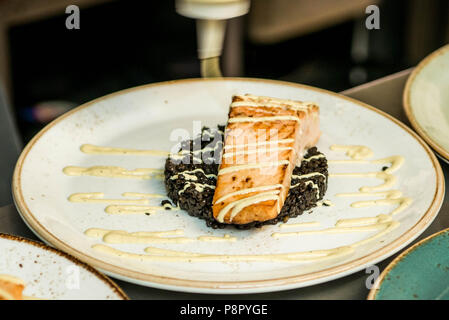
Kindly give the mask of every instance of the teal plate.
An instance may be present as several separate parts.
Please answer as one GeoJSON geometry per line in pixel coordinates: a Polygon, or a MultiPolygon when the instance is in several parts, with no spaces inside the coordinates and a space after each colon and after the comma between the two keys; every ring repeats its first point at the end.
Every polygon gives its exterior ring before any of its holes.
{"type": "Polygon", "coordinates": [[[426,238],[415,244],[392,261],[379,277],[377,284],[370,292],[368,299],[379,300],[406,299],[418,300],[422,299],[427,300],[449,300],[449,229],[445,229],[426,238]]]}

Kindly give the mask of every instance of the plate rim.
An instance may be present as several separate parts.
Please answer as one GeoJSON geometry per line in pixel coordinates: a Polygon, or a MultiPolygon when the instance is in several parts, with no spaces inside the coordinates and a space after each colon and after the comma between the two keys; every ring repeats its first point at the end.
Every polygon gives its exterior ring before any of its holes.
{"type": "Polygon", "coordinates": [[[413,112],[410,99],[411,91],[411,87],[414,81],[421,71],[431,62],[436,58],[449,50],[449,44],[448,44],[434,51],[425,57],[414,69],[408,78],[404,89],[402,98],[403,104],[403,109],[414,130],[416,130],[419,135],[442,157],[447,161],[449,161],[449,150],[445,149],[441,146],[429,135],[428,135],[423,127],[421,127],[413,112]]]}
{"type": "Polygon", "coordinates": [[[68,260],[73,263],[89,272],[108,286],[112,291],[118,295],[121,300],[130,300],[127,294],[112,280],[88,264],[69,254],[58,249],[37,241],[36,241],[23,237],[0,232],[0,239],[4,239],[9,240],[16,242],[25,243],[46,251],[50,252],[68,260]]]}
{"type": "Polygon", "coordinates": [[[377,300],[376,297],[380,290],[383,282],[388,274],[408,255],[419,248],[424,244],[433,239],[440,236],[441,234],[449,232],[449,227],[444,229],[436,232],[422,239],[405,250],[400,254],[392,261],[386,267],[379,276],[376,281],[374,286],[371,289],[367,297],[367,300],[377,300]]]}
{"type": "Polygon", "coordinates": [[[21,216],[29,227],[46,242],[113,276],[118,275],[121,279],[131,278],[130,282],[149,285],[157,283],[157,287],[166,286],[173,290],[195,292],[202,292],[196,290],[201,290],[213,293],[236,293],[236,291],[248,292],[252,290],[259,292],[268,291],[271,286],[277,291],[282,289],[281,287],[295,284],[299,287],[301,283],[310,282],[319,283],[320,279],[332,279],[337,278],[339,274],[346,275],[357,271],[365,264],[378,259],[385,259],[385,255],[393,254],[411,242],[424,231],[436,216],[441,206],[445,189],[443,171],[434,153],[419,136],[403,123],[386,113],[361,101],[327,90],[307,85],[277,80],[239,77],[230,77],[228,78],[196,78],[176,80],[146,84],[118,91],[95,99],[85,103],[64,114],[51,122],[33,137],[23,150],[16,164],[12,180],[13,199],[21,216]],[[389,244],[380,248],[372,253],[340,265],[322,270],[304,274],[269,279],[238,281],[215,281],[193,280],[162,276],[131,270],[108,263],[77,250],[56,237],[43,226],[39,222],[27,206],[22,195],[21,184],[21,172],[24,161],[35,143],[49,130],[56,124],[73,114],[103,100],[134,91],[158,86],[202,81],[243,81],[258,82],[281,85],[311,90],[344,99],[357,105],[375,112],[388,119],[412,136],[424,148],[435,171],[436,177],[436,188],[432,202],[420,220],[398,238],[389,244]]]}

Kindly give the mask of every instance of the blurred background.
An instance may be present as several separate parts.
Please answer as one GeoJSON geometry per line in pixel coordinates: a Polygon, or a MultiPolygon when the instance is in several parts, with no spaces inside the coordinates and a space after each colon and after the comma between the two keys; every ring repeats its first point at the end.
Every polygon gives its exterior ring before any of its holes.
{"type": "MultiPolygon", "coordinates": [[[[147,83],[200,76],[200,66],[197,58],[195,21],[176,14],[174,1],[100,0],[67,1],[63,0],[0,0],[0,70],[1,82],[11,106],[12,118],[18,125],[19,136],[24,144],[48,122],[62,112],[97,97],[122,89],[147,83]],[[65,7],[75,3],[81,10],[80,30],[67,30],[65,7]]],[[[449,40],[449,0],[396,0],[392,1],[336,0],[252,0],[250,14],[231,20],[228,25],[221,67],[225,76],[238,76],[277,79],[307,84],[335,91],[340,91],[413,66],[425,56],[449,40]],[[365,29],[365,7],[374,3],[380,7],[380,30],[365,29]]]]}

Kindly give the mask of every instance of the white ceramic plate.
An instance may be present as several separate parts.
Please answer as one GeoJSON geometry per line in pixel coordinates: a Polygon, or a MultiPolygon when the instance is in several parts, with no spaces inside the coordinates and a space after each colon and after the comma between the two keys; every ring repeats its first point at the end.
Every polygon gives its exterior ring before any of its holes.
{"type": "Polygon", "coordinates": [[[43,244],[19,237],[4,234],[0,234],[0,274],[4,274],[20,278],[26,284],[23,294],[29,298],[51,300],[76,300],[80,299],[111,300],[117,300],[128,299],[126,295],[115,283],[89,266],[70,256],[60,251],[47,246],[43,244]]]}
{"type": "MultiPolygon", "coordinates": [[[[13,179],[14,198],[19,211],[30,228],[45,241],[74,255],[114,277],[143,285],[182,291],[210,293],[241,293],[273,291],[306,286],[334,279],[355,272],[386,258],[401,249],[423,232],[435,217],[440,207],[444,191],[443,175],[437,159],[421,139],[404,125],[376,109],[355,100],[323,90],[291,83],[252,79],[196,79],[153,84],[122,91],[90,102],[66,114],[49,125],[30,142],[19,159],[13,179]],[[235,243],[197,242],[181,244],[162,244],[160,248],[202,253],[238,255],[271,254],[333,248],[350,245],[374,234],[359,232],[324,235],[320,234],[274,240],[271,233],[281,231],[279,225],[250,231],[228,230],[213,230],[206,227],[204,221],[191,217],[184,211],[162,211],[154,215],[110,215],[104,212],[105,204],[71,203],[67,199],[70,194],[81,192],[104,192],[106,198],[118,198],[124,192],[164,193],[162,181],[68,176],[61,171],[68,165],[82,166],[111,165],[127,168],[163,168],[164,158],[139,156],[93,155],[80,152],[80,145],[85,144],[142,149],[170,150],[176,142],[170,141],[170,134],[176,129],[192,131],[193,121],[201,121],[201,125],[225,124],[231,96],[238,93],[247,93],[316,102],[320,105],[322,136],[317,147],[331,159],[345,159],[345,155],[329,149],[331,144],[364,145],[372,149],[376,159],[399,154],[405,158],[404,166],[396,173],[397,182],[394,188],[402,191],[404,195],[413,199],[413,203],[394,218],[401,224],[395,230],[356,248],[353,252],[337,259],[311,262],[151,262],[114,256],[96,251],[91,246],[102,241],[87,237],[82,232],[91,227],[129,231],[154,231],[182,229],[188,238],[206,234],[220,236],[226,233],[239,238],[235,243]]],[[[334,207],[321,207],[288,222],[320,222],[320,228],[332,227],[340,218],[368,217],[391,211],[395,206],[380,206],[369,208],[351,208],[350,204],[357,199],[335,197],[338,192],[355,192],[363,185],[375,185],[380,181],[372,178],[330,178],[326,198],[335,203],[334,207]]],[[[354,165],[330,165],[330,173],[354,171],[361,172],[380,170],[380,165],[358,164],[354,165]]],[[[119,244],[112,246],[123,251],[142,254],[146,244],[119,244]]]]}
{"type": "Polygon", "coordinates": [[[417,66],[408,79],[403,96],[404,108],[407,116],[414,128],[420,135],[441,157],[444,161],[449,162],[449,60],[449,45],[446,45],[428,56],[417,66]]]}

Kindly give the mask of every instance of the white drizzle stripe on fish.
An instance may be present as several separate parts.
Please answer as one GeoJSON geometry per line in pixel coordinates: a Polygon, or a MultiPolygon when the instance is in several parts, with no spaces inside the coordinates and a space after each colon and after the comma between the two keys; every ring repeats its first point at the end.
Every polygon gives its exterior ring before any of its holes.
{"type": "Polygon", "coordinates": [[[241,148],[262,146],[266,145],[277,144],[291,143],[294,142],[294,139],[282,139],[278,140],[275,140],[263,141],[245,144],[229,145],[223,146],[224,150],[228,149],[232,149],[234,148],[236,149],[241,148]]]}
{"type": "Polygon", "coordinates": [[[268,162],[252,163],[240,165],[230,166],[223,168],[219,170],[218,175],[220,175],[238,171],[248,169],[259,169],[265,167],[275,167],[283,165],[288,165],[290,164],[289,160],[280,160],[282,161],[274,162],[268,162]]]}
{"type": "Polygon", "coordinates": [[[293,116],[269,116],[265,117],[239,117],[229,118],[228,123],[250,122],[255,122],[274,121],[295,121],[299,122],[301,121],[299,117],[293,116]]]}
{"type": "Polygon", "coordinates": [[[259,107],[272,108],[285,108],[293,110],[296,110],[307,111],[312,104],[306,104],[302,106],[297,105],[293,105],[285,103],[262,102],[245,101],[238,101],[231,103],[231,108],[240,107],[254,107],[261,108],[259,107]]]}
{"type": "Polygon", "coordinates": [[[286,151],[290,150],[293,151],[295,150],[291,147],[277,147],[279,148],[267,149],[260,149],[241,151],[231,152],[223,154],[223,158],[227,158],[236,156],[241,155],[260,154],[268,153],[270,154],[276,152],[282,151],[286,151]]]}
{"type": "MultiPolygon", "coordinates": [[[[246,207],[247,207],[256,203],[258,203],[271,200],[275,200],[278,205],[279,201],[279,195],[258,195],[253,197],[249,197],[244,199],[243,198],[241,203],[236,203],[234,207],[232,208],[230,216],[230,221],[232,222],[235,216],[242,210],[246,207]]],[[[279,213],[280,209],[279,204],[277,207],[279,213]]]]}
{"type": "Polygon", "coordinates": [[[244,95],[235,95],[236,98],[240,98],[244,101],[252,101],[262,103],[269,101],[274,103],[278,103],[294,105],[316,105],[316,103],[315,102],[307,101],[301,101],[289,99],[276,98],[267,96],[258,96],[250,94],[246,94],[244,95]]]}
{"type": "MultiPolygon", "coordinates": [[[[251,188],[240,190],[244,192],[236,191],[238,192],[233,192],[222,197],[213,203],[218,203],[232,196],[241,194],[245,194],[253,192],[260,190],[268,190],[273,189],[276,185],[271,186],[266,186],[255,188],[251,188]],[[268,187],[270,189],[265,189],[268,187]]],[[[312,172],[312,173],[301,175],[292,175],[292,179],[294,178],[298,179],[305,178],[317,175],[326,176],[318,172],[312,172]]],[[[312,184],[312,188],[316,189],[317,193],[316,194],[316,198],[319,199],[320,195],[320,191],[318,186],[312,181],[307,181],[305,185],[312,184]]],[[[238,210],[243,208],[239,206],[234,208],[231,214],[231,222],[234,216],[238,214],[238,210]]],[[[280,209],[279,197],[275,200],[277,200],[277,208],[279,214],[281,207],[280,209]]],[[[291,187],[293,188],[301,185],[299,183],[291,187]]],[[[218,216],[216,221],[223,222],[218,220],[218,216]]],[[[230,203],[233,204],[235,203],[230,203]]]]}
{"type": "Polygon", "coordinates": [[[232,102],[231,104],[231,108],[236,107],[262,107],[285,108],[294,110],[298,110],[307,111],[311,107],[317,104],[310,102],[304,102],[285,99],[280,99],[262,96],[258,97],[253,95],[238,95],[234,97],[243,100],[232,102]]]}
{"type": "Polygon", "coordinates": [[[214,203],[219,203],[225,200],[230,197],[238,195],[246,194],[260,191],[264,191],[278,188],[282,188],[285,187],[281,184],[276,184],[274,185],[262,186],[250,188],[243,189],[230,193],[227,194],[216,200],[214,203]]]}
{"type": "Polygon", "coordinates": [[[230,203],[221,209],[217,217],[217,221],[223,223],[225,217],[229,211],[229,210],[233,209],[230,220],[231,222],[233,218],[238,212],[234,211],[234,207],[238,206],[238,208],[243,208],[252,204],[259,203],[264,201],[273,200],[278,200],[280,191],[276,190],[274,191],[269,191],[260,193],[254,196],[234,201],[230,203]],[[232,215],[234,212],[234,216],[232,215]]]}

